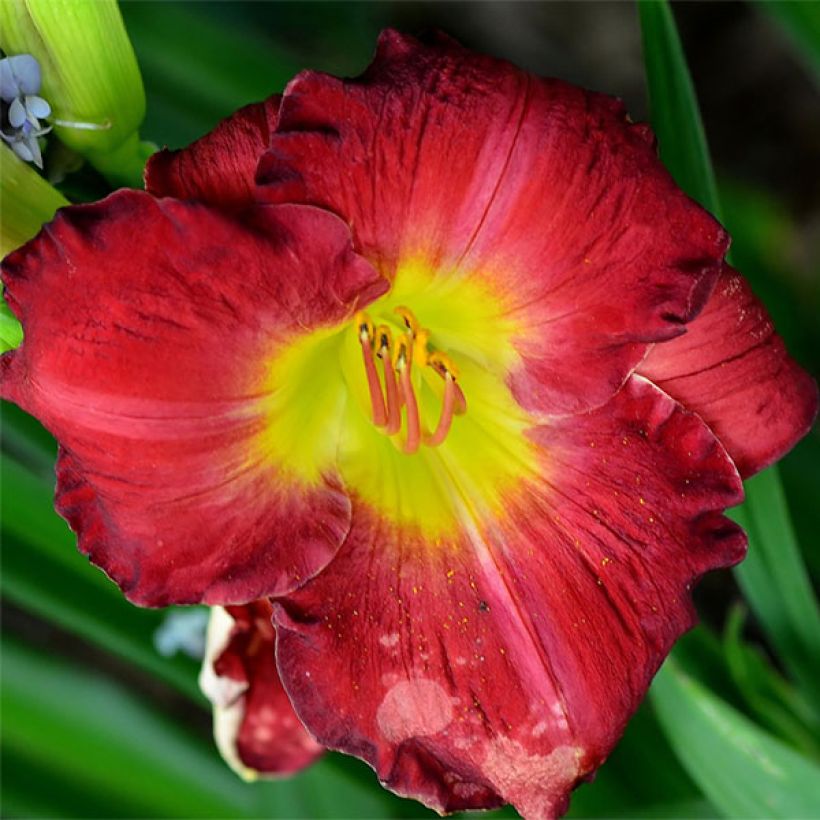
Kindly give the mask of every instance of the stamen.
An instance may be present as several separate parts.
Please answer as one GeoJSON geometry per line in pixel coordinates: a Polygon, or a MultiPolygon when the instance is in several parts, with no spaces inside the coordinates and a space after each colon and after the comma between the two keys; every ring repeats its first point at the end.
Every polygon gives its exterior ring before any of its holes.
{"type": "Polygon", "coordinates": [[[458,416],[466,414],[467,409],[467,402],[463,392],[458,384],[454,380],[455,406],[454,413],[458,416]]]}
{"type": "Polygon", "coordinates": [[[424,443],[429,446],[434,447],[440,445],[446,438],[448,434],[452,423],[456,401],[456,389],[460,392],[451,373],[446,371],[444,378],[445,378],[445,388],[442,409],[436,429],[431,435],[425,437],[424,443]]]}
{"type": "Polygon", "coordinates": [[[391,356],[392,336],[388,327],[383,325],[376,330],[376,337],[378,341],[377,355],[382,360],[384,380],[387,398],[387,425],[385,431],[389,436],[399,432],[401,425],[401,399],[391,356]]]}
{"type": "Polygon", "coordinates": [[[401,316],[410,332],[411,338],[416,336],[423,328],[416,318],[413,312],[408,308],[404,306],[397,306],[393,311],[400,316],[401,316]]]}
{"type": "Polygon", "coordinates": [[[419,367],[425,367],[429,362],[428,344],[430,335],[426,329],[421,329],[413,335],[413,362],[419,367]]]}
{"type": "Polygon", "coordinates": [[[410,454],[414,453],[418,450],[421,440],[420,422],[417,402],[412,383],[411,373],[412,365],[412,350],[410,340],[406,333],[398,341],[395,366],[399,373],[399,380],[406,411],[407,427],[407,434],[404,446],[404,452],[410,454]]]}
{"type": "Polygon", "coordinates": [[[454,388],[454,415],[460,415],[466,414],[467,406],[466,398],[457,382],[459,371],[452,359],[446,354],[439,351],[435,351],[429,355],[427,363],[446,380],[447,374],[451,374],[454,388]]]}
{"type": "Polygon", "coordinates": [[[388,420],[381,386],[373,354],[373,325],[365,314],[357,314],[356,320],[359,328],[359,338],[362,350],[365,369],[370,394],[373,423],[378,427],[384,427],[388,420]]]}
{"type": "Polygon", "coordinates": [[[402,424],[402,406],[405,406],[406,434],[402,449],[407,454],[416,453],[422,443],[432,447],[438,446],[446,440],[452,426],[453,418],[466,412],[467,403],[458,381],[458,367],[448,355],[431,347],[429,331],[420,325],[412,311],[405,307],[396,307],[395,312],[403,318],[408,330],[399,336],[394,344],[390,328],[386,323],[376,327],[365,312],[358,312],[355,317],[370,395],[373,424],[391,436],[401,433],[402,424]],[[441,409],[436,429],[428,435],[422,427],[418,402],[412,379],[412,370],[414,362],[421,367],[430,366],[445,382],[441,409]],[[377,356],[382,361],[383,389],[375,359],[377,356]]]}

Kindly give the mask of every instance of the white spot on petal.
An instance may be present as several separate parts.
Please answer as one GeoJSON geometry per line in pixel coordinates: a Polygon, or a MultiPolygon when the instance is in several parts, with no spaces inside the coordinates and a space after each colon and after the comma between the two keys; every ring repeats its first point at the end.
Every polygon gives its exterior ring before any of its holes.
{"type": "Polygon", "coordinates": [[[451,700],[444,689],[436,682],[426,679],[415,679],[399,681],[387,692],[376,713],[377,722],[382,733],[388,741],[397,743],[412,737],[432,735],[444,730],[452,721],[453,711],[451,700]]]}
{"type": "Polygon", "coordinates": [[[530,754],[522,744],[508,737],[500,736],[490,742],[483,763],[484,771],[498,793],[525,817],[552,817],[561,809],[563,800],[581,774],[580,763],[584,750],[578,747],[560,746],[547,755],[530,754]]]}
{"type": "Polygon", "coordinates": [[[533,728],[531,732],[533,737],[539,737],[545,733],[550,725],[545,721],[539,721],[533,728]]]}

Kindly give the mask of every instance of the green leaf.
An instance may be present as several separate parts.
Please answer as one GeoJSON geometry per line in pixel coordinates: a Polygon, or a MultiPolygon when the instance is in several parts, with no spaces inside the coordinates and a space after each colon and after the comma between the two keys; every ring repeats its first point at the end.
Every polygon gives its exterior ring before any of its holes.
{"type": "Polygon", "coordinates": [[[3,725],[4,810],[23,816],[130,817],[238,817],[279,818],[331,816],[370,818],[430,815],[417,804],[402,801],[378,788],[373,774],[363,763],[332,754],[290,780],[244,783],[220,760],[208,731],[195,734],[164,713],[159,703],[147,703],[116,682],[53,655],[42,655],[6,636],[2,643],[3,667],[2,709],[3,725]]]}
{"type": "Polygon", "coordinates": [[[656,817],[715,816],[715,809],[704,800],[700,791],[679,764],[654,715],[648,704],[644,704],[629,722],[623,737],[609,758],[597,773],[594,782],[581,785],[573,795],[568,817],[628,817],[649,816],[656,817]],[[652,777],[646,777],[646,771],[652,771],[652,777]]]}
{"type": "Polygon", "coordinates": [[[789,742],[799,750],[816,759],[820,759],[820,721],[811,706],[800,693],[774,669],[761,652],[743,641],[742,633],[747,613],[743,605],[736,605],[729,614],[724,635],[724,655],[733,680],[747,705],[760,724],[789,742]]]}
{"type": "Polygon", "coordinates": [[[53,657],[44,656],[4,638],[2,704],[5,746],[36,764],[56,772],[96,795],[98,804],[110,806],[113,816],[119,816],[119,806],[128,806],[131,812],[145,816],[249,816],[250,803],[233,777],[209,751],[205,744],[165,719],[158,710],[143,703],[117,685],[53,657]]]}
{"type": "Polygon", "coordinates": [[[817,817],[820,813],[820,794],[817,789],[820,778],[820,767],[768,734],[685,673],[676,660],[669,658],[652,685],[653,705],[684,767],[718,809],[727,817],[746,818],[780,818],[817,817]]]}
{"type": "Polygon", "coordinates": [[[735,575],[763,629],[783,663],[820,712],[820,611],[796,542],[785,498],[775,466],[746,481],[747,500],[744,505],[733,512],[733,516],[747,530],[750,546],[748,557],[735,570],[735,575]]]}
{"type": "Polygon", "coordinates": [[[56,442],[37,420],[14,405],[3,401],[0,405],[0,427],[2,434],[0,441],[0,454],[13,458],[47,484],[52,485],[54,481],[54,468],[57,452],[56,442]]]}
{"type": "Polygon", "coordinates": [[[74,536],[52,508],[52,488],[8,456],[4,456],[0,465],[0,488],[3,513],[1,534],[3,543],[1,585],[4,596],[16,604],[107,650],[155,675],[196,701],[203,702],[196,683],[197,665],[186,657],[162,658],[153,647],[153,634],[164,619],[164,612],[137,608],[127,602],[115,585],[78,553],[74,536]]]}
{"type": "Polygon", "coordinates": [[[731,262],[741,270],[757,296],[762,299],[789,351],[812,372],[820,371],[820,324],[815,320],[820,313],[820,261],[816,260],[807,266],[798,264],[799,254],[794,252],[802,245],[801,232],[796,217],[770,192],[744,182],[724,180],[719,182],[719,194],[726,226],[733,238],[731,262]]]}
{"type": "Polygon", "coordinates": [[[706,138],[693,86],[671,9],[665,0],[639,0],[638,4],[648,88],[650,115],[653,127],[658,138],[661,158],[680,187],[715,215],[719,216],[717,188],[709,156],[706,138]]]}
{"type": "Polygon", "coordinates": [[[807,67],[817,81],[820,82],[820,4],[803,0],[757,0],[759,6],[777,22],[797,48],[807,67]]]}

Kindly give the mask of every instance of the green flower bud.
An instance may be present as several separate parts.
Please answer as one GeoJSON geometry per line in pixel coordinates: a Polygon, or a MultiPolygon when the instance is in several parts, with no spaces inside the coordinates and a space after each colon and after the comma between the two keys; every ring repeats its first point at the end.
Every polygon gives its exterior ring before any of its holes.
{"type": "MultiPolygon", "coordinates": [[[[57,209],[70,203],[30,166],[20,158],[4,143],[0,143],[0,257],[4,256],[34,236],[45,222],[50,221],[57,209]]],[[[0,352],[18,346],[22,338],[22,331],[18,322],[0,299],[0,352]]]]}
{"type": "Polygon", "coordinates": [[[59,139],[72,149],[84,156],[113,182],[140,185],[142,168],[150,149],[139,142],[137,132],[145,114],[145,96],[138,65],[115,0],[1,0],[0,9],[0,45],[7,55],[32,54],[39,63],[42,75],[41,96],[51,105],[52,115],[49,121],[59,139]]]}
{"type": "Polygon", "coordinates": [[[0,142],[0,257],[4,256],[34,236],[46,222],[52,219],[57,209],[69,204],[65,198],[30,166],[12,152],[9,147],[0,142]]]}

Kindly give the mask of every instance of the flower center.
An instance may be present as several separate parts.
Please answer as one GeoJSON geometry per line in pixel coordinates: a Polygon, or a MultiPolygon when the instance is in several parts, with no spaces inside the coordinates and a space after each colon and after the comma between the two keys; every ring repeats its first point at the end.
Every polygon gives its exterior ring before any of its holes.
{"type": "Polygon", "coordinates": [[[400,305],[393,311],[403,318],[407,330],[399,335],[395,342],[390,327],[386,324],[374,325],[367,313],[361,312],[355,318],[370,397],[373,424],[389,436],[399,435],[402,429],[402,408],[404,408],[405,433],[402,448],[405,453],[414,454],[421,444],[434,448],[446,440],[455,415],[463,415],[467,410],[466,398],[457,382],[458,372],[457,367],[446,353],[432,349],[429,342],[430,332],[422,327],[410,309],[400,305]],[[413,365],[419,368],[428,368],[445,382],[440,415],[433,432],[422,431],[418,403],[413,384],[413,365]],[[375,358],[381,361],[383,383],[379,376],[375,358]]]}
{"type": "Polygon", "coordinates": [[[253,455],[275,461],[294,481],[319,483],[326,474],[338,474],[349,491],[396,523],[419,528],[433,538],[454,532],[465,520],[474,523],[503,509],[509,493],[525,479],[544,472],[526,431],[536,422],[515,402],[505,381],[518,359],[510,340],[516,332],[500,300],[466,276],[436,276],[429,266],[420,263],[404,265],[396,274],[390,292],[340,326],[311,331],[273,355],[261,392],[266,425],[259,438],[260,451],[253,455]]]}

